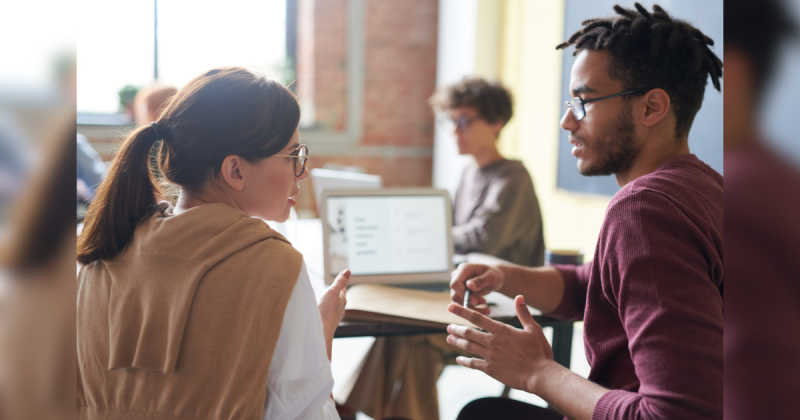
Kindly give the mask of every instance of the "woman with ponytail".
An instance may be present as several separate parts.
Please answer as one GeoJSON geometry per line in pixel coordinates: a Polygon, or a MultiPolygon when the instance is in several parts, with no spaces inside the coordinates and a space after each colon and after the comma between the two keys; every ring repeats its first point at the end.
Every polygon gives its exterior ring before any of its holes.
{"type": "Polygon", "coordinates": [[[299,143],[298,126],[301,111],[294,96],[282,85],[241,67],[212,69],[192,80],[168,101],[158,120],[131,133],[123,142],[87,214],[77,253],[79,263],[77,321],[79,419],[92,419],[338,419],[331,395],[333,382],[330,366],[331,342],[335,330],[344,313],[345,289],[350,271],[343,272],[317,304],[301,255],[263,220],[286,221],[298,190],[297,181],[306,178],[307,147],[299,143]],[[171,185],[179,194],[175,206],[166,201],[161,184],[171,185]],[[153,173],[156,161],[160,175],[153,173]]]}

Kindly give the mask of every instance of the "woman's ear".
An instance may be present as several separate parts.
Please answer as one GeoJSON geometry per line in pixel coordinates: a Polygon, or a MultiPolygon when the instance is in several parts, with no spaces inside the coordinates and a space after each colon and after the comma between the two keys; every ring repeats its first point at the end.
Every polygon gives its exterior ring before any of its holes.
{"type": "Polygon", "coordinates": [[[224,159],[221,166],[220,175],[222,182],[231,188],[237,191],[243,190],[245,185],[245,176],[244,159],[236,155],[230,155],[224,159]]]}

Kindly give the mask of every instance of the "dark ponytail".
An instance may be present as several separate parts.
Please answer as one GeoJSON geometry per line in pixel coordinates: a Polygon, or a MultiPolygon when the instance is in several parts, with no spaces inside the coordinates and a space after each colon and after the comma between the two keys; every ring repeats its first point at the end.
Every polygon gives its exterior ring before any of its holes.
{"type": "Polygon", "coordinates": [[[133,233],[140,220],[152,210],[159,200],[163,199],[163,195],[150,168],[149,159],[152,147],[158,139],[155,129],[149,125],[136,130],[125,139],[110,168],[108,175],[98,188],[97,193],[86,215],[84,229],[78,241],[78,261],[84,265],[99,259],[111,258],[121,252],[133,237],[133,233]]]}
{"type": "Polygon", "coordinates": [[[77,246],[78,262],[88,264],[100,259],[110,259],[121,253],[131,241],[137,226],[165,197],[150,167],[151,152],[155,143],[162,139],[156,159],[164,181],[192,191],[200,190],[212,179],[218,176],[222,162],[228,155],[236,155],[253,162],[272,156],[284,148],[292,138],[300,120],[300,108],[293,94],[281,84],[241,67],[228,67],[210,70],[192,80],[168,101],[156,124],[137,129],[125,139],[111,166],[107,177],[100,186],[85,218],[85,225],[77,246]]]}

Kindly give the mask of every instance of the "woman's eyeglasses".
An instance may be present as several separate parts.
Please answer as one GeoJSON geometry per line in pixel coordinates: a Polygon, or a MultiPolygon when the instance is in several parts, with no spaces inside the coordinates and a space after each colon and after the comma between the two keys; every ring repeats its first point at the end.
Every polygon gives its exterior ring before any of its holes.
{"type": "Polygon", "coordinates": [[[582,120],[586,115],[585,104],[625,95],[650,91],[651,89],[637,89],[615,94],[593,99],[585,100],[578,97],[573,97],[570,101],[566,102],[566,106],[572,113],[576,121],[582,120]]]}
{"type": "Polygon", "coordinates": [[[304,173],[306,168],[306,164],[309,157],[308,154],[308,148],[305,144],[301,144],[292,155],[274,155],[272,156],[286,157],[295,159],[294,168],[296,177],[301,177],[304,173]]]}

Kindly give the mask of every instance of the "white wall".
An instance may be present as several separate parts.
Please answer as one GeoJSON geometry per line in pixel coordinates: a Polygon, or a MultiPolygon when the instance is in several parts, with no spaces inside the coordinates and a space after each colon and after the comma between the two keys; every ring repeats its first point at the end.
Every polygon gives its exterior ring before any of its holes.
{"type": "MultiPolygon", "coordinates": [[[[477,29],[478,0],[440,0],[437,55],[437,66],[436,85],[440,86],[455,83],[463,77],[475,74],[475,44],[477,29]]],[[[453,133],[445,130],[438,123],[435,129],[433,155],[433,187],[449,190],[452,196],[456,188],[463,168],[471,157],[459,155],[457,149],[453,133]]]]}

